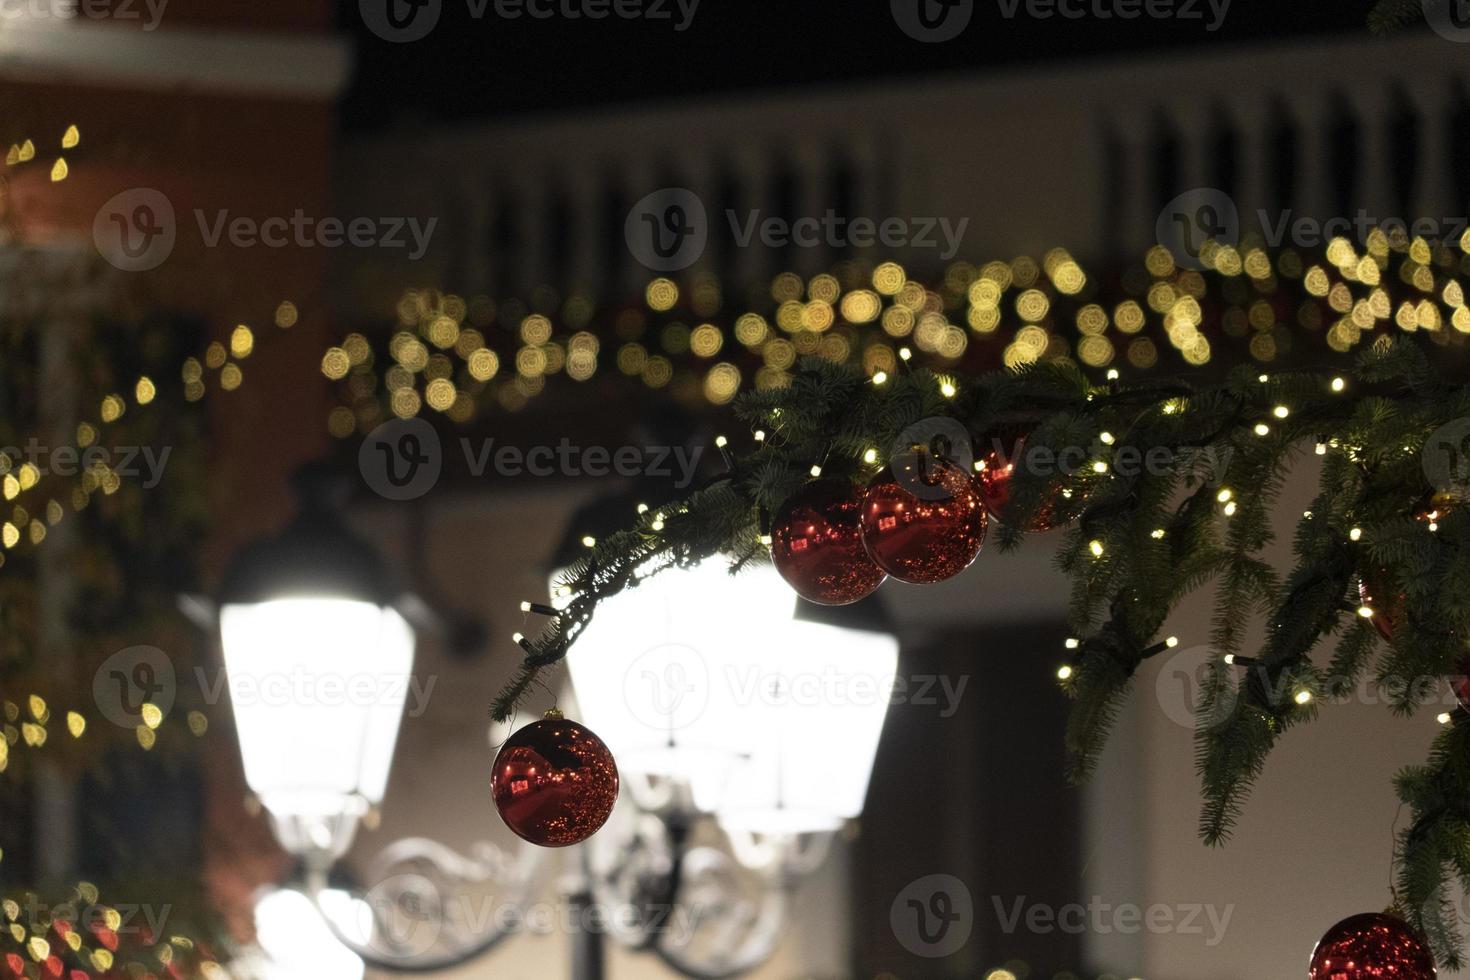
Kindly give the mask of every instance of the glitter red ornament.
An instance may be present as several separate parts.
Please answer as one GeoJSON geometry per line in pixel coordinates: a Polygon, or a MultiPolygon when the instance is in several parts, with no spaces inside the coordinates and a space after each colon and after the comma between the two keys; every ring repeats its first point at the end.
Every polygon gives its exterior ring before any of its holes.
{"type": "Polygon", "coordinates": [[[1370,585],[1367,577],[1363,576],[1359,582],[1359,597],[1361,605],[1373,611],[1371,622],[1382,637],[1388,642],[1392,643],[1398,623],[1402,621],[1406,604],[1406,597],[1400,593],[1394,593],[1378,585],[1370,585]]]}
{"type": "Polygon", "coordinates": [[[826,480],[808,485],[789,499],[779,510],[771,530],[773,564],[790,586],[802,597],[822,605],[844,605],[871,595],[887,577],[864,550],[860,526],[862,503],[853,488],[845,482],[826,480]]]}
{"type": "MultiPolygon", "coordinates": [[[[991,516],[1002,522],[1006,521],[1005,511],[1012,495],[1014,473],[1017,465],[1024,459],[1025,439],[1017,439],[1008,455],[998,444],[983,456],[975,479],[986,508],[991,516]]],[[[1071,518],[1065,514],[1068,508],[1058,505],[1067,501],[1054,500],[1044,504],[1033,516],[1027,530],[1035,532],[1047,531],[1067,523],[1071,518]]]]}
{"type": "Polygon", "coordinates": [[[562,847],[583,842],[607,821],[618,796],[619,774],[611,752],[592,731],[552,710],[542,719],[515,732],[502,747],[494,763],[492,782],[493,800],[506,825],[523,839],[544,847],[562,847]]]}
{"type": "Polygon", "coordinates": [[[987,526],[987,515],[977,484],[961,466],[927,454],[905,454],[873,479],[863,497],[861,529],[864,548],[876,564],[893,577],[911,583],[925,584],[946,580],[969,566],[982,549],[987,526]]]}
{"type": "Polygon", "coordinates": [[[1432,954],[1422,939],[1402,919],[1390,914],[1369,913],[1351,917],[1334,925],[1319,942],[1311,958],[1309,980],[1434,980],[1436,971],[1432,954]]]}

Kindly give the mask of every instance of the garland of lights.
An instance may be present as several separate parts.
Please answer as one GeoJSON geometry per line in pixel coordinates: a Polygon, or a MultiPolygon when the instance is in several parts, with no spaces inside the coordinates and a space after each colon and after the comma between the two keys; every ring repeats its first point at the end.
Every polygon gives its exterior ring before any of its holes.
{"type": "MultiPolygon", "coordinates": [[[[1470,385],[1452,376],[1437,345],[1470,328],[1462,283],[1464,251],[1375,235],[1361,254],[1342,239],[1331,244],[1325,264],[1301,264],[1303,289],[1339,314],[1334,330],[1378,335],[1348,364],[1330,371],[1237,369],[1221,380],[1198,383],[1176,377],[1125,382],[1116,368],[1095,381],[1068,356],[975,375],[911,367],[905,355],[892,372],[811,357],[800,362],[785,385],[744,394],[734,408],[754,437],[744,453],[719,440],[726,471],[685,499],[644,510],[626,529],[594,542],[559,584],[562,607],[522,606],[547,618],[539,635],[515,637],[526,655],[520,671],[493,702],[492,715],[504,721],[589,624],[599,603],[663,570],[726,554],[735,568],[767,558],[773,517],[816,476],[856,486],[877,474],[904,429],[935,416],[959,421],[984,451],[998,440],[1052,453],[1083,446],[1089,463],[1070,475],[1018,468],[998,536],[1002,549],[1014,548],[1042,515],[1065,511],[1070,521],[1056,559],[1072,582],[1068,658],[1056,676],[1074,706],[1066,735],[1074,778],[1090,773],[1136,669],[1178,642],[1157,634],[1182,598],[1211,582],[1220,590],[1211,635],[1212,658],[1198,713],[1219,721],[1196,732],[1203,801],[1200,832],[1207,843],[1225,842],[1269,751],[1290,727],[1310,720],[1337,683],[1376,676],[1396,711],[1413,711],[1425,688],[1415,680],[1463,674],[1463,635],[1470,634],[1470,509],[1427,477],[1422,453],[1431,435],[1470,416],[1470,385]],[[1295,567],[1284,577],[1262,559],[1279,490],[1305,449],[1322,467],[1318,494],[1295,530],[1295,567]],[[1115,466],[1121,456],[1162,448],[1172,462],[1161,471],[1115,466]],[[1224,462],[1218,481],[1203,479],[1192,464],[1205,449],[1224,462]],[[1268,637],[1257,651],[1242,649],[1251,617],[1265,616],[1268,637]]],[[[1398,839],[1396,901],[1449,970],[1461,965],[1460,939],[1445,907],[1449,877],[1470,880],[1470,712],[1442,714],[1443,729],[1427,764],[1404,772],[1397,785],[1414,818],[1398,839]]],[[[1265,255],[1220,247],[1206,258],[1221,278],[1276,276],[1265,255]]],[[[1176,288],[1163,317],[1199,328],[1201,299],[1176,288]]]]}

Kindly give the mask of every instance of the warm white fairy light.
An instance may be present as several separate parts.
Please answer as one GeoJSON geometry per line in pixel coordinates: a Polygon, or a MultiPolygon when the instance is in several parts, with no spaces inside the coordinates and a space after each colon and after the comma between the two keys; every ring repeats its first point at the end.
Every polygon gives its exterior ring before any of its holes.
{"type": "Polygon", "coordinates": [[[761,544],[769,547],[772,543],[772,536],[769,534],[763,534],[758,538],[761,544]]]}
{"type": "Polygon", "coordinates": [[[1115,437],[1110,431],[1102,431],[1099,436],[1100,441],[1107,445],[1112,446],[1115,442],[1115,437]]]}
{"type": "Polygon", "coordinates": [[[1098,474],[1103,474],[1107,473],[1109,468],[1107,462],[1101,460],[1093,462],[1092,467],[1093,471],[1098,474]]]}
{"type": "Polygon", "coordinates": [[[581,543],[588,548],[593,548],[596,544],[596,539],[589,535],[582,536],[581,543]]]}
{"type": "Polygon", "coordinates": [[[955,385],[948,381],[943,381],[940,386],[941,394],[946,398],[953,398],[957,392],[955,385]]]}
{"type": "Polygon", "coordinates": [[[1104,547],[1102,542],[1097,539],[1093,539],[1089,544],[1089,549],[1094,557],[1101,557],[1104,553],[1104,547]]]}
{"type": "Polygon", "coordinates": [[[874,385],[883,385],[888,379],[888,374],[884,371],[880,370],[873,374],[871,379],[874,385]]]}
{"type": "Polygon", "coordinates": [[[756,430],[754,434],[754,439],[758,442],[765,442],[766,434],[764,430],[756,430]]]}
{"type": "Polygon", "coordinates": [[[532,607],[530,602],[526,601],[522,601],[520,604],[520,608],[523,613],[529,613],[532,607]]]}
{"type": "Polygon", "coordinates": [[[907,363],[912,357],[912,351],[906,347],[902,347],[898,352],[901,359],[907,363]]]}
{"type": "Polygon", "coordinates": [[[811,477],[816,478],[821,476],[822,470],[820,465],[814,464],[809,470],[811,477]]]}
{"type": "Polygon", "coordinates": [[[647,512],[650,509],[646,503],[639,503],[637,506],[637,513],[641,515],[647,512]]]}
{"type": "Polygon", "coordinates": [[[1373,608],[1365,604],[1359,606],[1357,610],[1357,614],[1364,619],[1371,619],[1375,614],[1373,608]]]}
{"type": "Polygon", "coordinates": [[[1349,533],[1350,540],[1355,542],[1360,540],[1362,536],[1362,529],[1359,527],[1353,527],[1349,533]]]}
{"type": "Polygon", "coordinates": [[[1273,410],[1273,415],[1279,419],[1286,419],[1289,415],[1289,408],[1284,405],[1277,405],[1273,410]]]}
{"type": "Polygon", "coordinates": [[[1328,448],[1326,444],[1320,442],[1315,445],[1315,453],[1320,456],[1325,455],[1328,448]]]}
{"type": "Polygon", "coordinates": [[[1270,427],[1263,423],[1257,423],[1254,427],[1254,433],[1260,437],[1264,437],[1270,433],[1270,427]]]}
{"type": "Polygon", "coordinates": [[[1259,382],[1263,384],[1269,383],[1269,376],[1263,372],[1258,378],[1259,382]]]}
{"type": "Polygon", "coordinates": [[[1230,501],[1233,495],[1232,491],[1228,488],[1223,488],[1217,492],[1217,501],[1221,503],[1226,503],[1230,501]]]}
{"type": "Polygon", "coordinates": [[[1164,528],[1156,528],[1151,533],[1151,538],[1158,540],[1162,539],[1166,536],[1166,532],[1164,528]]]}
{"type": "Polygon", "coordinates": [[[1452,719],[1452,715],[1448,712],[1441,712],[1436,719],[1440,725],[1447,725],[1451,723],[1452,719]]]}
{"type": "Polygon", "coordinates": [[[1346,381],[1341,377],[1335,377],[1331,382],[1331,390],[1336,393],[1340,393],[1346,388],[1346,381]]]}
{"type": "Polygon", "coordinates": [[[1058,669],[1057,674],[1058,679],[1062,681],[1067,681],[1072,677],[1074,672],[1072,667],[1069,665],[1064,665],[1058,669]]]}
{"type": "Polygon", "coordinates": [[[877,458],[877,450],[873,448],[869,448],[864,452],[863,459],[865,463],[871,465],[875,463],[877,458]]]}
{"type": "Polygon", "coordinates": [[[1115,368],[1110,368],[1106,375],[1108,381],[1115,381],[1120,378],[1120,374],[1119,370],[1115,368]]]}
{"type": "Polygon", "coordinates": [[[1224,655],[1223,661],[1226,665],[1233,666],[1236,661],[1236,655],[1232,653],[1224,655]]]}
{"type": "Polygon", "coordinates": [[[1177,647],[1179,643],[1178,637],[1172,635],[1166,638],[1165,643],[1167,648],[1172,649],[1177,647]]]}
{"type": "Polygon", "coordinates": [[[1226,504],[1223,510],[1224,515],[1228,517],[1232,516],[1236,513],[1237,507],[1236,502],[1232,501],[1226,504]]]}
{"type": "Polygon", "coordinates": [[[523,634],[519,632],[515,632],[512,636],[513,642],[519,645],[523,642],[525,638],[523,634]]]}
{"type": "Polygon", "coordinates": [[[718,435],[715,440],[715,444],[717,448],[722,449],[728,445],[728,439],[723,435],[718,435]]]}
{"type": "Polygon", "coordinates": [[[1079,647],[1080,643],[1079,639],[1075,638],[1067,638],[1064,645],[1065,645],[1066,649],[1076,649],[1079,647]]]}
{"type": "Polygon", "coordinates": [[[1306,705],[1312,701],[1314,695],[1309,691],[1304,689],[1297,692],[1294,700],[1299,705],[1306,705]]]}

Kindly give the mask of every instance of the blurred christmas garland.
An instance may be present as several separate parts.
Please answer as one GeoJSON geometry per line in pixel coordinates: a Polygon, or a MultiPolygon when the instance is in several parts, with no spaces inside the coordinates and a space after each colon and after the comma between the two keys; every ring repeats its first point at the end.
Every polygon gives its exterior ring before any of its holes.
{"type": "MultiPolygon", "coordinates": [[[[1431,432],[1470,418],[1470,387],[1438,345],[1470,327],[1463,286],[1464,250],[1374,237],[1363,254],[1342,239],[1331,243],[1327,263],[1302,268],[1303,297],[1336,312],[1335,328],[1378,334],[1347,366],[1330,370],[1237,368],[1222,378],[1157,378],[1126,384],[1116,370],[1093,377],[1068,356],[972,375],[917,368],[890,372],[812,357],[801,361],[787,384],[742,395],[734,410],[755,436],[751,451],[726,454],[727,471],[683,500],[646,510],[631,527],[594,543],[560,587],[566,603],[535,637],[521,637],[524,665],[491,706],[494,718],[505,720],[590,622],[598,603],[664,568],[728,554],[735,568],[767,558],[773,516],[820,471],[825,480],[866,482],[881,470],[901,431],[936,415],[959,421],[984,453],[997,443],[1057,455],[1080,446],[1088,463],[1074,473],[1018,466],[998,536],[1001,548],[1013,548],[1037,522],[1068,520],[1056,561],[1072,580],[1070,660],[1057,675],[1074,706],[1066,738],[1077,778],[1090,772],[1134,674],[1143,662],[1173,646],[1156,636],[1179,601],[1212,580],[1219,584],[1209,675],[1199,703],[1198,764],[1203,786],[1202,837],[1212,845],[1225,842],[1269,751],[1289,727],[1314,717],[1320,699],[1372,674],[1400,713],[1418,708],[1427,679],[1461,674],[1470,627],[1470,509],[1427,478],[1423,451],[1431,432]],[[1272,509],[1292,463],[1315,453],[1322,465],[1318,495],[1295,529],[1296,567],[1283,577],[1260,557],[1273,538],[1272,509]],[[1266,618],[1266,640],[1250,657],[1242,654],[1246,627],[1257,614],[1266,618]],[[1123,468],[1116,461],[1166,449],[1168,466],[1123,468]],[[1223,468],[1208,479],[1196,469],[1204,450],[1223,468]],[[1334,652],[1314,660],[1315,649],[1331,636],[1334,652]],[[1379,631],[1391,639],[1378,654],[1379,631]]],[[[1414,819],[1398,840],[1397,900],[1449,970],[1464,962],[1447,892],[1452,875],[1470,887],[1470,714],[1449,715],[1426,765],[1403,772],[1397,786],[1414,819]]],[[[1220,279],[1275,275],[1266,257],[1222,247],[1205,258],[1220,279]]],[[[1170,287],[1164,317],[1200,327],[1201,298],[1170,287]]]]}

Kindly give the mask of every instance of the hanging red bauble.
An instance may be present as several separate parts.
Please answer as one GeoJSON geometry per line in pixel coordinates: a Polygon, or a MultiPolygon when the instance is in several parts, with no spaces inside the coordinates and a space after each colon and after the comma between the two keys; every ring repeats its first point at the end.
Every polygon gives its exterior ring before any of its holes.
{"type": "Polygon", "coordinates": [[[948,579],[970,565],[982,549],[987,525],[986,511],[976,482],[962,467],[936,457],[926,457],[917,465],[911,461],[919,457],[910,454],[876,476],[864,493],[861,524],[863,544],[872,560],[887,573],[902,581],[924,584],[948,579]],[[902,480],[895,476],[893,468],[900,468],[902,480]]]}
{"type": "Polygon", "coordinates": [[[849,604],[872,594],[887,577],[864,550],[860,525],[862,503],[849,483],[836,481],[821,481],[809,485],[791,497],[778,512],[771,532],[771,552],[774,566],[797,593],[812,602],[827,605],[849,604]]]}
{"type": "Polygon", "coordinates": [[[1459,704],[1465,711],[1470,712],[1470,654],[1458,666],[1456,675],[1451,678],[1451,686],[1459,704]]]}
{"type": "Polygon", "coordinates": [[[583,842],[600,828],[608,818],[618,797],[619,777],[614,758],[604,743],[586,727],[565,719],[559,711],[549,711],[545,718],[516,731],[504,744],[495,760],[492,781],[494,803],[508,827],[523,839],[540,846],[561,847],[583,842]]]}
{"type": "MultiPolygon", "coordinates": [[[[980,500],[985,501],[985,509],[1000,522],[1005,521],[1005,505],[1010,504],[1011,484],[1016,476],[1016,470],[1026,453],[1026,439],[1017,439],[1009,453],[998,445],[991,445],[989,452],[982,455],[975,480],[980,490],[980,500]]],[[[1070,491],[1062,491],[1057,500],[1045,502],[1033,516],[1025,530],[1050,530],[1070,521],[1067,515],[1070,491]]],[[[982,451],[986,444],[981,442],[982,451]]]]}
{"type": "Polygon", "coordinates": [[[1309,980],[1434,980],[1436,971],[1432,954],[1422,939],[1403,921],[1394,915],[1370,913],[1349,917],[1329,929],[1314,950],[1310,965],[1309,980]]]}
{"type": "Polygon", "coordinates": [[[1407,598],[1401,593],[1396,593],[1377,585],[1370,585],[1367,577],[1363,576],[1359,582],[1359,596],[1361,605],[1373,611],[1371,622],[1383,638],[1392,643],[1397,626],[1403,619],[1407,598]]]}

